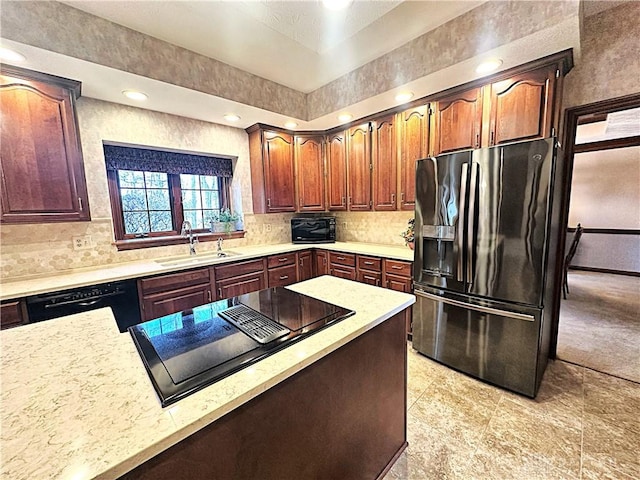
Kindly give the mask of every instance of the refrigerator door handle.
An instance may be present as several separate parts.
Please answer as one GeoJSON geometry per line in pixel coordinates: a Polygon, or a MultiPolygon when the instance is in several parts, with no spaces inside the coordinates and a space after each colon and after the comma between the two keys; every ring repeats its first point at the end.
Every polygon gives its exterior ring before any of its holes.
{"type": "Polygon", "coordinates": [[[476,162],[472,162],[471,171],[471,180],[469,190],[469,208],[467,212],[467,260],[466,264],[467,270],[467,284],[470,285],[473,283],[473,275],[474,267],[473,256],[476,237],[475,226],[476,194],[478,175],[478,165],[476,162]]]}
{"type": "Polygon", "coordinates": [[[414,294],[421,297],[459,307],[496,315],[526,321],[534,322],[536,318],[532,315],[519,313],[494,308],[471,304],[464,302],[455,300],[437,295],[431,294],[418,289],[414,289],[414,294]]]}
{"type": "Polygon", "coordinates": [[[462,282],[464,281],[463,274],[463,252],[464,246],[463,239],[463,235],[466,222],[465,212],[466,212],[465,208],[467,192],[468,164],[464,163],[462,167],[460,183],[460,196],[458,208],[458,219],[456,237],[456,242],[458,251],[457,268],[457,281],[462,282]]]}

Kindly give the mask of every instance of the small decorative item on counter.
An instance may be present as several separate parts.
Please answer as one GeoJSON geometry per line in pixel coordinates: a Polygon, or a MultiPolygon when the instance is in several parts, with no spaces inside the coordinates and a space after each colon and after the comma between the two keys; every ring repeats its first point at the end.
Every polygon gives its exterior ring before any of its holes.
{"type": "Polygon", "coordinates": [[[409,248],[413,250],[415,237],[414,234],[414,227],[415,219],[413,218],[408,221],[407,229],[403,233],[402,231],[401,235],[406,243],[404,244],[409,246],[409,248]]]}
{"type": "Polygon", "coordinates": [[[221,210],[218,214],[214,214],[211,220],[211,231],[214,232],[219,233],[223,232],[228,233],[237,229],[237,223],[242,220],[241,216],[233,212],[232,213],[230,209],[226,208],[221,210]]]}

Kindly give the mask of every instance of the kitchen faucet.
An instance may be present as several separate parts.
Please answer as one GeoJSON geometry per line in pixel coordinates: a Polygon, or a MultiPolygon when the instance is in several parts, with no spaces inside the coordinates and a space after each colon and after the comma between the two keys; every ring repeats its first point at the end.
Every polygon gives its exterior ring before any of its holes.
{"type": "Polygon", "coordinates": [[[219,237],[217,240],[217,252],[222,252],[223,237],[219,237]]]}
{"type": "Polygon", "coordinates": [[[189,241],[189,252],[191,256],[196,254],[195,244],[199,243],[197,236],[193,235],[192,226],[190,222],[185,220],[182,225],[181,234],[183,236],[188,237],[189,241]]]}

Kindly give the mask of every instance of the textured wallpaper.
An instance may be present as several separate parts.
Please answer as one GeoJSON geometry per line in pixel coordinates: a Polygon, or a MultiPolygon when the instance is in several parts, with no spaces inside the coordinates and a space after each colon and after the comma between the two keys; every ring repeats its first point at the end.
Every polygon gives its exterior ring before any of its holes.
{"type": "Polygon", "coordinates": [[[563,99],[563,104],[565,108],[593,103],[598,101],[640,92],[640,32],[639,28],[640,14],[640,1],[631,1],[582,20],[582,56],[572,71],[566,76],[563,99]]]}

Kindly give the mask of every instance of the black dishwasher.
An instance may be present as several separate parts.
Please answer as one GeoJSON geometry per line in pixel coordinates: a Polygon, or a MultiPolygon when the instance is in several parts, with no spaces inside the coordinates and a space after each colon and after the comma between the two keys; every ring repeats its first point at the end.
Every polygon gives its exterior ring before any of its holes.
{"type": "Polygon", "coordinates": [[[120,332],[125,332],[128,327],[141,322],[136,280],[123,280],[73,289],[31,296],[26,298],[28,314],[30,323],[42,321],[105,307],[111,307],[120,332]]]}

